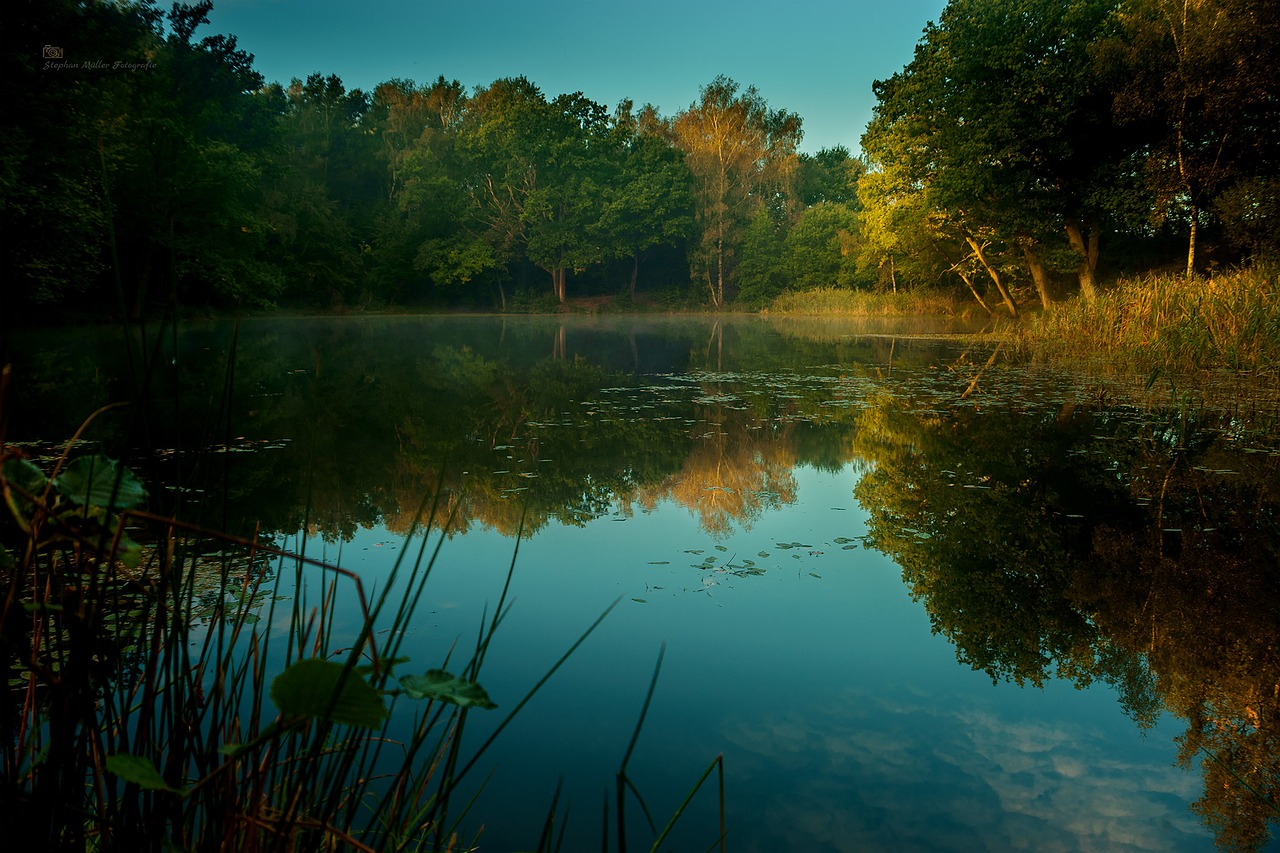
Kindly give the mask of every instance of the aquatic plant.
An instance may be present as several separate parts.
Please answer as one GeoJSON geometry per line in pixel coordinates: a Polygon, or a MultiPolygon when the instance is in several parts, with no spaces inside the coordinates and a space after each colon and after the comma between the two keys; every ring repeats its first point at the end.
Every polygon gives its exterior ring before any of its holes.
{"type": "MultiPolygon", "coordinates": [[[[73,439],[47,473],[14,446],[0,443],[0,487],[8,512],[0,531],[0,639],[8,694],[0,707],[7,736],[0,745],[0,813],[7,844],[23,850],[474,850],[479,836],[464,839],[462,826],[476,793],[472,775],[496,738],[611,611],[611,604],[504,715],[478,747],[463,746],[469,716],[499,709],[479,680],[489,645],[505,614],[515,555],[492,613],[482,614],[473,647],[443,651],[443,660],[424,666],[399,654],[444,539],[414,523],[380,592],[369,595],[358,574],[283,548],[264,536],[238,537],[146,511],[147,488],[127,467],[98,453],[77,454],[73,439]],[[360,617],[353,626],[338,618],[339,602],[354,602],[360,617]]],[[[556,849],[554,798],[538,850],[556,849]]],[[[438,496],[421,503],[415,518],[439,518],[438,496]]],[[[618,849],[627,849],[620,787],[618,849]]],[[[625,758],[618,782],[639,795],[625,775],[625,758]]]]}

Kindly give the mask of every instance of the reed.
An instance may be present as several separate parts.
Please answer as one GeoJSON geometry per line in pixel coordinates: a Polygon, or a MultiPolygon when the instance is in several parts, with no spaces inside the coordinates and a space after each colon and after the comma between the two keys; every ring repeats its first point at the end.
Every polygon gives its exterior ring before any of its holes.
{"type": "Polygon", "coordinates": [[[1030,318],[1012,330],[1012,334],[1038,352],[1054,358],[1090,356],[1145,371],[1225,368],[1264,375],[1280,373],[1280,276],[1274,268],[1257,267],[1189,281],[1183,276],[1165,275],[1123,280],[1101,293],[1092,304],[1078,298],[1030,318]]]}
{"type": "MultiPolygon", "coordinates": [[[[497,711],[481,683],[483,662],[505,615],[516,553],[492,613],[481,614],[473,647],[442,650],[439,662],[408,661],[400,651],[445,537],[414,523],[377,595],[367,592],[358,574],[286,549],[266,536],[241,537],[146,511],[147,487],[124,465],[76,446],[83,427],[48,471],[0,440],[0,660],[7,687],[0,709],[5,737],[0,743],[0,825],[7,849],[61,851],[181,851],[475,850],[479,840],[461,835],[475,785],[469,779],[502,731],[614,608],[615,601],[499,720],[483,744],[463,749],[469,716],[497,711]]],[[[540,850],[559,849],[551,834],[559,796],[552,803],[540,850]]],[[[440,501],[433,496],[418,506],[417,519],[437,519],[440,501]]],[[[9,373],[0,376],[0,425],[9,373]]]]}
{"type": "Polygon", "coordinates": [[[894,292],[876,292],[831,287],[793,292],[786,292],[776,297],[762,313],[773,315],[835,315],[869,317],[900,316],[964,316],[975,307],[959,301],[950,294],[932,290],[905,290],[894,292]]]}

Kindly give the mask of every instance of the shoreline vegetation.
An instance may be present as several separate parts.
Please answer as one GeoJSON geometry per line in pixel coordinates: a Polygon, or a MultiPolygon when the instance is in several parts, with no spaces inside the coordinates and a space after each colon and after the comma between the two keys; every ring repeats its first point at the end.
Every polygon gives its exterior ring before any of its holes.
{"type": "MultiPolygon", "coordinates": [[[[1153,275],[1123,278],[1099,290],[1095,299],[1077,298],[1050,304],[1049,308],[1027,313],[1017,320],[995,314],[991,335],[1028,348],[1048,360],[1076,363],[1101,361],[1142,372],[1161,371],[1170,372],[1223,369],[1262,376],[1280,376],[1280,272],[1272,266],[1259,266],[1191,280],[1181,275],[1153,275]]],[[[870,293],[830,288],[781,296],[763,313],[773,316],[892,317],[933,316],[976,318],[983,316],[977,304],[938,292],[870,293]]]]}
{"type": "MultiPolygon", "coordinates": [[[[1210,270],[1249,269],[1280,251],[1280,23],[1250,0],[1210,0],[1170,17],[1158,0],[1088,0],[1072,5],[951,0],[923,33],[910,64],[871,86],[877,104],[857,147],[804,151],[804,118],[723,74],[704,84],[693,102],[669,114],[626,97],[614,105],[593,102],[582,92],[550,93],[522,75],[473,86],[444,76],[425,82],[396,78],[362,91],[332,73],[268,82],[232,34],[207,34],[212,2],[158,6],[97,0],[20,0],[13,29],[42,39],[12,52],[0,88],[20,120],[4,130],[0,159],[0,280],[12,283],[1,322],[7,328],[108,316],[125,320],[261,310],[551,312],[585,301],[599,311],[659,306],[666,311],[932,313],[1060,314],[1059,299],[1105,299],[1103,279],[1123,281],[1124,300],[1159,301],[1169,288],[1154,271],[1183,270],[1192,282],[1210,270]]],[[[1233,347],[1223,336],[1254,321],[1238,317],[1160,344],[1174,360],[1205,361],[1189,352],[1200,338],[1228,365],[1266,364],[1269,356],[1233,347]]],[[[1255,296],[1227,300],[1244,311],[1255,296]]]]}
{"type": "Polygon", "coordinates": [[[1114,287],[1102,290],[1095,301],[1076,300],[1052,307],[1011,330],[1016,339],[1052,359],[1100,359],[1146,371],[1218,369],[1280,377],[1280,276],[1275,268],[1258,267],[1191,280],[1182,276],[1166,275],[1120,280],[1114,287]]]}

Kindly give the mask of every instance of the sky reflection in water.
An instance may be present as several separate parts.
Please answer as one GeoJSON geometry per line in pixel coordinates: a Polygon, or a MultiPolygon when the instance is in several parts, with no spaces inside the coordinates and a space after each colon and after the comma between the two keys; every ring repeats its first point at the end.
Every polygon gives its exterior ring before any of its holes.
{"type": "MultiPolygon", "coordinates": [[[[1201,744],[1254,762],[1263,785],[1280,775],[1264,735],[1280,717],[1280,702],[1264,698],[1280,669],[1273,555],[1279,549],[1276,434],[1252,427],[1260,406],[1228,390],[1225,403],[1167,409],[1133,404],[1094,378],[989,357],[990,346],[895,337],[893,326],[743,319],[387,319],[248,321],[241,327],[228,435],[215,399],[171,405],[168,388],[221,388],[230,329],[213,323],[185,332],[175,354],[162,353],[151,439],[163,465],[205,466],[237,488],[157,492],[181,518],[196,513],[292,540],[309,510],[308,554],[343,564],[380,589],[423,496],[441,483],[446,497],[434,522],[452,524],[402,651],[415,671],[467,659],[486,607],[495,605],[527,510],[505,619],[479,679],[502,710],[471,715],[465,737],[476,745],[613,600],[621,603],[504,733],[472,782],[497,768],[465,823],[489,851],[533,848],[559,778],[570,806],[565,850],[599,848],[602,797],[611,790],[662,644],[667,650],[657,691],[628,772],[662,825],[716,754],[724,753],[730,850],[1208,850],[1214,838],[1187,804],[1209,798],[1225,832],[1253,831],[1275,817],[1195,752],[1201,744]],[[1190,770],[1175,767],[1178,737],[1194,734],[1190,770]]],[[[48,335],[16,366],[11,438],[69,435],[84,409],[123,396],[111,367],[123,360],[108,342],[80,333],[58,350],[48,335]]],[[[714,780],[690,804],[670,849],[706,849],[718,835],[714,780]]],[[[105,448],[125,440],[106,417],[95,427],[105,448]]],[[[627,820],[641,849],[643,818],[632,800],[627,820]]]]}
{"type": "MultiPolygon", "coordinates": [[[[802,466],[795,470],[798,500],[723,538],[709,537],[694,513],[669,501],[625,519],[615,514],[578,527],[552,525],[521,544],[512,588],[514,607],[498,636],[482,680],[499,705],[510,707],[609,602],[621,595],[622,604],[506,732],[493,758],[500,768],[476,809],[503,815],[480,836],[487,849],[513,849],[535,837],[560,776],[573,803],[569,838],[588,845],[598,836],[600,792],[612,779],[632,731],[660,643],[669,649],[631,773],[662,824],[716,753],[725,753],[731,850],[1204,850],[1213,842],[1186,804],[1198,794],[1196,777],[1173,766],[1176,725],[1165,721],[1143,738],[1105,684],[1082,690],[1055,679],[1042,690],[992,683],[988,675],[957,664],[952,644],[932,633],[921,606],[911,600],[896,566],[880,553],[833,542],[866,534],[866,514],[851,495],[858,476],[851,466],[835,474],[802,466]],[[706,556],[751,556],[766,574],[742,578],[697,567],[706,556]],[[812,548],[779,550],[778,543],[800,542],[812,548]]],[[[471,640],[482,608],[495,602],[515,541],[481,530],[446,543],[432,580],[429,610],[405,652],[415,661],[434,659],[447,642],[471,640]]],[[[372,530],[344,546],[344,564],[376,579],[398,541],[384,530],[372,530]]],[[[714,793],[709,787],[682,820],[684,844],[716,837],[714,793]]]]}

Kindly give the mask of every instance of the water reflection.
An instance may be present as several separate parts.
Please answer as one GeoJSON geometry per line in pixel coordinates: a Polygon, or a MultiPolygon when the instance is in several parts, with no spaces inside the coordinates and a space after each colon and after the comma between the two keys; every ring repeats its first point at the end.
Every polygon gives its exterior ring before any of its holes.
{"type": "Polygon", "coordinates": [[[998,678],[1041,685],[1051,673],[1083,686],[1097,678],[1113,684],[1127,713],[1141,726],[1151,726],[1162,707],[1186,721],[1178,760],[1202,766],[1205,793],[1192,805],[1227,849],[1256,849],[1269,839],[1267,824],[1276,820],[1280,752],[1275,733],[1280,709],[1280,608],[1280,456],[1240,438],[1233,415],[1212,411],[1142,413],[1119,405],[1066,403],[1056,412],[1023,408],[1016,399],[999,408],[955,407],[941,411],[936,402],[888,394],[867,410],[857,439],[862,453],[876,464],[855,492],[871,516],[871,543],[896,559],[915,598],[926,605],[933,627],[954,642],[959,660],[998,678]]]}
{"type": "MultiPolygon", "coordinates": [[[[1280,785],[1280,574],[1280,465],[1274,419],[1243,421],[1240,408],[1144,407],[1104,390],[1097,380],[989,359],[989,350],[824,323],[681,321],[642,323],[387,320],[246,322],[235,339],[224,325],[198,327],[159,347],[141,417],[103,417],[91,436],[168,488],[158,509],[230,531],[290,534],[302,528],[335,543],[372,528],[403,535],[424,521],[454,537],[480,531],[527,536],[682,508],[724,553],[692,556],[695,576],[775,564],[798,542],[810,563],[826,548],[857,549],[848,535],[810,543],[798,532],[743,554],[727,554],[734,537],[803,502],[796,471],[857,472],[856,499],[868,516],[865,544],[893,558],[909,591],[961,662],[1003,684],[1109,684],[1138,728],[1151,728],[1164,710],[1181,719],[1180,760],[1200,767],[1204,791],[1192,805],[1224,846],[1250,850],[1266,843],[1280,785]]],[[[744,778],[776,772],[783,755],[802,754],[803,809],[766,780],[741,792],[749,811],[791,827],[819,848],[912,847],[993,847],[1062,830],[1065,815],[1105,815],[1070,831],[1084,846],[1137,846],[1138,825],[1181,827],[1188,818],[1158,794],[1183,791],[1176,777],[1120,767],[1096,732],[1070,731],[973,705],[949,707],[936,696],[873,696],[850,687],[844,696],[795,719],[786,714],[720,726],[724,740],[738,749],[744,778]],[[902,800],[914,801],[920,820],[903,823],[902,800]],[[978,765],[953,759],[959,743],[978,765]]],[[[62,346],[18,347],[9,438],[36,440],[68,435],[86,410],[135,393],[117,348],[82,335],[62,346]]]]}

